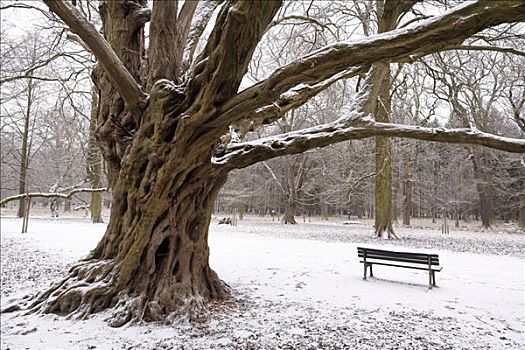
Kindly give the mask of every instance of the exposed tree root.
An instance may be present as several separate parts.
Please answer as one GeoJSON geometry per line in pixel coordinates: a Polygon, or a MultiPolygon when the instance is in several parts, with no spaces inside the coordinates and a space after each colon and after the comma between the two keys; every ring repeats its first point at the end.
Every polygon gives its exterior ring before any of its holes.
{"type": "Polygon", "coordinates": [[[397,239],[401,238],[395,233],[391,224],[389,225],[383,225],[375,228],[375,236],[378,238],[397,239]],[[383,236],[386,231],[386,237],[383,236]]]}
{"type": "Polygon", "coordinates": [[[80,263],[72,267],[67,277],[51,286],[45,291],[32,296],[28,296],[14,304],[8,306],[0,312],[4,313],[22,311],[22,314],[47,313],[52,313],[65,316],[69,319],[86,319],[91,315],[109,308],[114,310],[106,320],[111,327],[119,327],[131,322],[152,321],[164,321],[168,323],[184,320],[192,322],[200,322],[206,318],[209,302],[217,303],[228,298],[230,294],[229,286],[219,279],[211,269],[205,286],[210,290],[200,291],[196,286],[186,289],[187,293],[181,293],[181,287],[171,283],[172,289],[165,288],[166,284],[160,284],[162,290],[154,293],[148,293],[146,289],[139,293],[133,292],[129,286],[119,287],[118,278],[118,266],[112,261],[89,260],[80,263]]]}

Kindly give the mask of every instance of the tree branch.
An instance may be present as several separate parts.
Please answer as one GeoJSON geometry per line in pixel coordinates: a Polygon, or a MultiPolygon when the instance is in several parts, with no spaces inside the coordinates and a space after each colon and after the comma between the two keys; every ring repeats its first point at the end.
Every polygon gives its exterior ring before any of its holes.
{"type": "Polygon", "coordinates": [[[282,23],[283,22],[290,20],[302,21],[304,23],[311,23],[311,24],[327,30],[331,33],[334,38],[338,36],[330,29],[328,25],[321,22],[311,17],[295,14],[291,14],[293,15],[286,16],[270,22],[265,30],[265,32],[269,31],[272,28],[282,23]]]}
{"type": "Polygon", "coordinates": [[[191,24],[197,8],[200,2],[196,1],[185,1],[179,15],[177,19],[177,27],[179,31],[179,41],[180,49],[178,54],[178,58],[179,67],[183,67],[182,66],[183,55],[190,31],[192,28],[191,24]]]}
{"type": "Polygon", "coordinates": [[[202,109],[206,109],[210,106],[216,106],[228,100],[237,93],[241,81],[247,71],[248,66],[256,46],[264,33],[266,27],[281,5],[281,1],[247,1],[229,2],[225,4],[219,13],[213,30],[203,51],[198,58],[191,73],[189,89],[191,97],[201,93],[202,109]]]}
{"type": "Polygon", "coordinates": [[[341,72],[333,76],[326,80],[316,84],[310,85],[299,85],[281,95],[277,100],[270,104],[259,109],[252,113],[247,113],[235,124],[235,129],[243,136],[248,132],[253,131],[262,125],[270,124],[283,117],[286,113],[303,105],[311,98],[323,91],[339,80],[351,78],[366,71],[366,68],[357,68],[341,72]]]}
{"type": "Polygon", "coordinates": [[[180,43],[178,39],[178,27],[172,22],[176,21],[178,12],[178,1],[174,0],[170,1],[154,0],[150,25],[150,31],[148,52],[149,68],[147,85],[149,90],[157,80],[166,79],[176,81],[180,70],[177,60],[177,52],[181,51],[180,43]]]}
{"type": "Polygon", "coordinates": [[[205,29],[215,10],[222,2],[222,0],[206,0],[198,2],[193,18],[191,27],[187,36],[183,57],[182,67],[183,71],[187,71],[193,62],[194,54],[201,36],[205,29]]]}
{"type": "Polygon", "coordinates": [[[31,193],[26,193],[8,197],[5,198],[0,201],[0,207],[12,201],[15,201],[20,199],[40,197],[41,198],[56,198],[71,199],[73,195],[79,193],[83,193],[90,192],[88,193],[99,192],[103,192],[108,191],[108,188],[79,188],[75,189],[68,193],[54,193],[56,192],[46,193],[37,192],[31,193]]]}
{"type": "Polygon", "coordinates": [[[517,0],[511,1],[478,1],[473,3],[469,2],[453,9],[442,15],[422,21],[418,24],[393,31],[376,35],[354,42],[341,42],[330,45],[313,52],[278,69],[266,79],[241,92],[221,106],[217,113],[221,115],[213,122],[219,126],[231,124],[247,113],[269,104],[278,99],[281,94],[299,84],[308,84],[321,82],[342,71],[353,67],[357,67],[381,61],[391,61],[400,60],[411,55],[420,55],[443,50],[450,46],[462,43],[465,39],[482,30],[503,23],[525,21],[525,2],[517,0]]]}
{"type": "Polygon", "coordinates": [[[481,51],[493,51],[497,52],[508,53],[525,57],[525,52],[512,48],[507,47],[487,46],[464,45],[457,45],[455,46],[451,46],[446,48],[445,50],[458,50],[481,51]]]}
{"type": "Polygon", "coordinates": [[[84,18],[80,11],[67,1],[55,0],[44,0],[45,4],[65,22],[73,32],[79,36],[97,58],[108,75],[113,85],[122,97],[129,108],[133,109],[141,106],[146,103],[147,95],[143,93],[140,87],[126,68],[109,44],[95,28],[91,23],[84,18]]]}
{"type": "Polygon", "coordinates": [[[348,122],[341,119],[336,122],[248,142],[230,144],[222,156],[214,158],[213,163],[227,171],[234,169],[243,168],[258,162],[281,156],[300,153],[313,148],[323,147],[343,141],[361,139],[378,136],[406,138],[449,143],[472,144],[479,145],[503,151],[518,153],[525,153],[525,139],[508,138],[469,129],[458,129],[428,128],[416,126],[374,122],[370,120],[354,121],[353,126],[348,126],[348,122]]]}

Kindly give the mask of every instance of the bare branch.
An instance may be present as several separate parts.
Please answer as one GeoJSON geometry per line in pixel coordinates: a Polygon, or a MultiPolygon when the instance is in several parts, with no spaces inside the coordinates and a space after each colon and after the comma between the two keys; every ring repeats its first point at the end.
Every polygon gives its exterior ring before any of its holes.
{"type": "Polygon", "coordinates": [[[274,21],[270,22],[265,31],[266,32],[272,28],[286,21],[292,20],[304,22],[302,23],[310,23],[323,29],[327,30],[331,33],[334,38],[338,36],[331,30],[329,26],[319,21],[314,18],[307,16],[299,15],[295,14],[293,15],[285,16],[274,21]]]}
{"type": "Polygon", "coordinates": [[[198,5],[200,3],[197,1],[185,1],[183,5],[178,18],[177,19],[177,27],[179,32],[180,50],[179,64],[182,65],[183,54],[188,38],[189,33],[192,28],[191,23],[198,5]]]}
{"type": "Polygon", "coordinates": [[[39,70],[41,68],[45,67],[57,59],[66,57],[79,63],[83,65],[83,62],[79,61],[77,56],[75,56],[75,53],[69,53],[61,52],[47,58],[32,65],[23,72],[16,75],[9,76],[2,79],[0,79],[0,85],[14,81],[22,79],[33,79],[43,81],[59,81],[61,82],[69,80],[71,76],[64,78],[52,78],[35,75],[35,71],[39,70]]]}
{"type": "Polygon", "coordinates": [[[13,76],[0,80],[0,85],[14,81],[22,79],[30,79],[42,81],[46,81],[63,82],[67,81],[67,79],[53,78],[41,77],[29,74],[21,74],[23,75],[19,75],[13,76]]]}
{"type": "Polygon", "coordinates": [[[94,27],[91,23],[84,18],[80,11],[67,1],[53,0],[44,0],[45,4],[65,22],[73,32],[79,36],[90,49],[104,68],[113,84],[124,100],[129,108],[133,109],[140,106],[146,102],[147,97],[106,40],[102,36],[94,27]]]}
{"type": "MultiPolygon", "coordinates": [[[[348,200],[350,200],[350,198],[352,195],[352,193],[357,186],[363,181],[369,178],[374,177],[378,175],[378,173],[374,172],[372,173],[366,174],[362,176],[353,182],[349,187],[347,191],[348,200]]],[[[380,170],[383,170],[384,166],[383,168],[380,170]]],[[[382,171],[378,172],[381,173],[381,172],[382,171]]]]}
{"type": "Polygon", "coordinates": [[[206,101],[203,108],[218,105],[228,100],[237,93],[242,79],[247,72],[248,66],[256,46],[264,33],[264,30],[281,5],[281,0],[277,1],[265,1],[255,2],[251,1],[226,3],[219,13],[213,30],[205,48],[198,58],[191,73],[192,78],[188,88],[192,95],[201,90],[202,101],[206,101]],[[244,48],[239,51],[239,47],[244,48]]]}
{"type": "Polygon", "coordinates": [[[525,89],[523,89],[521,95],[521,97],[515,100],[513,96],[512,90],[509,91],[509,95],[508,97],[510,104],[511,104],[515,122],[516,122],[520,129],[524,132],[525,132],[525,118],[521,116],[521,112],[525,104],[525,89]]]}
{"type": "Polygon", "coordinates": [[[350,78],[365,72],[366,68],[357,68],[341,72],[322,82],[312,85],[299,85],[283,94],[273,103],[263,107],[252,113],[246,113],[245,117],[238,121],[234,128],[239,130],[243,137],[247,132],[255,130],[262,125],[270,124],[283,117],[286,113],[303,105],[311,98],[323,91],[339,80],[350,78]]]}
{"type": "Polygon", "coordinates": [[[49,17],[51,17],[49,13],[44,9],[34,6],[22,3],[14,3],[4,6],[0,6],[0,12],[1,10],[14,9],[21,9],[34,10],[39,12],[45,17],[48,19],[52,19],[49,17]]]}
{"type": "Polygon", "coordinates": [[[92,54],[93,54],[91,50],[78,35],[72,33],[68,33],[66,36],[66,38],[78,44],[88,52],[92,54]]]}
{"type": "Polygon", "coordinates": [[[29,198],[56,198],[71,199],[75,194],[80,193],[84,193],[103,192],[108,191],[108,188],[79,188],[75,189],[68,193],[58,193],[54,192],[48,193],[37,192],[31,193],[26,193],[8,197],[5,198],[0,201],[0,207],[12,201],[15,201],[20,199],[29,198]]]}
{"type": "Polygon", "coordinates": [[[519,139],[504,137],[464,128],[458,129],[428,128],[416,126],[374,122],[369,120],[354,122],[354,126],[349,126],[342,119],[336,122],[248,142],[229,144],[225,154],[214,159],[214,163],[228,171],[232,169],[242,168],[258,162],[281,156],[300,153],[313,148],[323,147],[343,141],[361,139],[377,136],[408,138],[449,143],[473,144],[514,153],[525,153],[525,139],[519,139]]]}
{"type": "Polygon", "coordinates": [[[187,36],[186,43],[183,55],[182,70],[187,71],[193,62],[194,54],[201,36],[205,29],[215,10],[222,1],[223,0],[206,0],[198,3],[197,6],[191,27],[187,36]]]}
{"type": "Polygon", "coordinates": [[[480,51],[493,51],[497,52],[508,53],[525,57],[525,52],[512,48],[507,47],[487,46],[464,45],[458,45],[456,46],[451,46],[446,48],[445,50],[457,50],[480,51]]]}
{"type": "Polygon", "coordinates": [[[443,15],[425,20],[416,25],[376,35],[354,42],[342,42],[330,45],[313,52],[278,69],[265,80],[241,92],[222,106],[218,112],[222,115],[214,122],[228,124],[236,121],[246,113],[269,104],[277,99],[281,94],[299,84],[317,83],[351,67],[357,67],[381,61],[391,61],[400,60],[411,55],[420,55],[440,51],[452,45],[459,44],[472,35],[486,28],[503,23],[525,21],[525,1],[484,1],[470,2],[451,10],[443,15]]]}

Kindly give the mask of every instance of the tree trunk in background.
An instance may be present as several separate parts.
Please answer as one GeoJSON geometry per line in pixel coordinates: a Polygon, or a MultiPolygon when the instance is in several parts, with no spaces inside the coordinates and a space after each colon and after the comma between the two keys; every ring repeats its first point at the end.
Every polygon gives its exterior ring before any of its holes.
{"type": "MultiPolygon", "coordinates": [[[[29,125],[31,116],[31,112],[33,101],[33,92],[34,86],[33,79],[29,78],[28,80],[27,93],[27,102],[25,114],[24,119],[24,126],[22,138],[22,143],[20,163],[19,191],[20,195],[27,192],[27,175],[29,159],[29,125]]],[[[25,208],[25,204],[24,199],[20,199],[19,203],[18,214],[17,216],[20,218],[24,217],[25,208]]]]}
{"type": "Polygon", "coordinates": [[[286,201],[286,206],[282,221],[285,224],[297,224],[296,219],[295,221],[296,209],[296,204],[294,198],[292,198],[288,197],[286,201]]]}
{"type": "MultiPolygon", "coordinates": [[[[286,158],[285,173],[286,181],[284,187],[286,199],[286,208],[282,220],[284,224],[296,224],[295,215],[297,215],[297,210],[299,206],[299,199],[301,196],[303,183],[306,176],[307,170],[306,161],[307,163],[307,158],[306,154],[301,156],[291,157],[286,158]]],[[[281,128],[283,132],[288,132],[292,130],[286,126],[281,128]]],[[[293,112],[292,114],[292,120],[293,118],[293,112]]]]}
{"type": "Polygon", "coordinates": [[[523,184],[523,190],[522,190],[520,203],[518,217],[518,223],[521,228],[525,231],[525,181],[523,184]]]}
{"type": "Polygon", "coordinates": [[[321,216],[322,220],[328,221],[330,216],[329,206],[324,199],[325,198],[321,198],[321,205],[320,203],[321,209],[321,216]]]}
{"type": "Polygon", "coordinates": [[[438,182],[438,166],[436,160],[432,161],[432,172],[433,176],[432,187],[432,192],[434,200],[431,201],[431,207],[432,223],[436,223],[437,212],[436,207],[436,203],[438,196],[437,186],[438,182]]]}
{"type": "Polygon", "coordinates": [[[410,225],[410,219],[412,208],[412,182],[411,175],[410,171],[407,175],[407,177],[404,181],[403,192],[404,197],[403,200],[403,225],[408,226],[410,225]]]}
{"type": "Polygon", "coordinates": [[[389,238],[392,232],[393,234],[392,219],[392,204],[391,177],[391,149],[390,140],[387,138],[378,138],[376,140],[376,164],[375,191],[375,232],[377,237],[382,237],[385,232],[389,238]]]}
{"type": "Polygon", "coordinates": [[[239,219],[240,220],[242,221],[244,219],[245,211],[246,211],[245,204],[243,203],[241,203],[238,205],[239,219]]]}
{"type": "MultiPolygon", "coordinates": [[[[392,218],[392,172],[391,143],[389,138],[381,137],[376,137],[376,151],[375,155],[376,163],[375,192],[375,236],[382,237],[385,233],[389,239],[393,235],[392,218]]],[[[383,122],[390,122],[389,116],[390,112],[390,69],[388,64],[384,64],[382,68],[384,71],[383,80],[377,83],[381,85],[376,103],[375,116],[376,121],[383,122]]]]}
{"type": "Polygon", "coordinates": [[[408,151],[407,159],[405,159],[403,163],[405,168],[403,186],[403,225],[408,226],[410,225],[410,219],[413,214],[413,186],[415,181],[414,178],[414,174],[416,171],[415,166],[417,163],[420,149],[418,145],[415,145],[414,152],[408,151]]]}
{"type": "Polygon", "coordinates": [[[393,170],[393,174],[392,176],[394,180],[392,186],[392,216],[393,222],[397,224],[398,223],[399,211],[398,198],[399,190],[401,186],[400,173],[400,169],[399,162],[398,162],[394,164],[393,170]]]}
{"type": "MultiPolygon", "coordinates": [[[[387,238],[397,237],[393,231],[392,222],[392,170],[391,143],[389,138],[381,137],[376,137],[376,150],[375,154],[376,160],[375,195],[375,236],[382,237],[386,234],[387,238]]],[[[391,88],[390,65],[389,61],[373,64],[370,74],[377,74],[377,80],[374,76],[372,81],[373,85],[379,84],[378,94],[375,103],[374,111],[375,121],[389,123],[391,110],[391,99],[390,92],[391,88]]],[[[377,1],[376,5],[379,18],[378,23],[378,33],[382,33],[387,32],[396,28],[401,14],[409,11],[414,4],[410,2],[403,3],[394,1],[386,2],[377,1]]]]}
{"type": "Polygon", "coordinates": [[[64,202],[64,212],[71,212],[71,200],[67,199],[65,199],[64,202]]]}
{"type": "Polygon", "coordinates": [[[494,207],[492,195],[492,189],[488,180],[486,176],[480,166],[482,160],[482,156],[480,156],[480,151],[471,148],[470,153],[473,166],[474,176],[476,183],[476,189],[478,193],[479,199],[479,210],[481,218],[483,228],[490,228],[491,225],[494,219],[494,207]]]}
{"type": "MultiPolygon", "coordinates": [[[[97,125],[98,105],[98,90],[93,86],[92,91],[90,123],[88,145],[86,160],[86,170],[87,176],[92,188],[98,188],[102,187],[102,181],[101,177],[102,167],[102,160],[97,142],[95,133],[97,125]]],[[[92,192],[91,197],[90,208],[92,223],[103,223],[102,214],[102,193],[98,192],[92,192]]]]}

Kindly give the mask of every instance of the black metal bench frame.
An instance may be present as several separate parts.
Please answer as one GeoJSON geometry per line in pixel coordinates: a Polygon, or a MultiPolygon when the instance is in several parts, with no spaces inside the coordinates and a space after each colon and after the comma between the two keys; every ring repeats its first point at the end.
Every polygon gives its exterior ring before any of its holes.
{"type": "Polygon", "coordinates": [[[439,267],[439,256],[436,254],[414,253],[408,252],[400,252],[376,249],[370,248],[358,247],[358,257],[363,259],[359,262],[364,264],[364,275],[363,279],[367,279],[367,269],[370,268],[370,277],[373,277],[372,264],[397,267],[421,270],[427,270],[429,274],[429,289],[436,285],[435,272],[439,272],[443,268],[439,267]],[[396,263],[387,263],[391,261],[396,263]]]}

